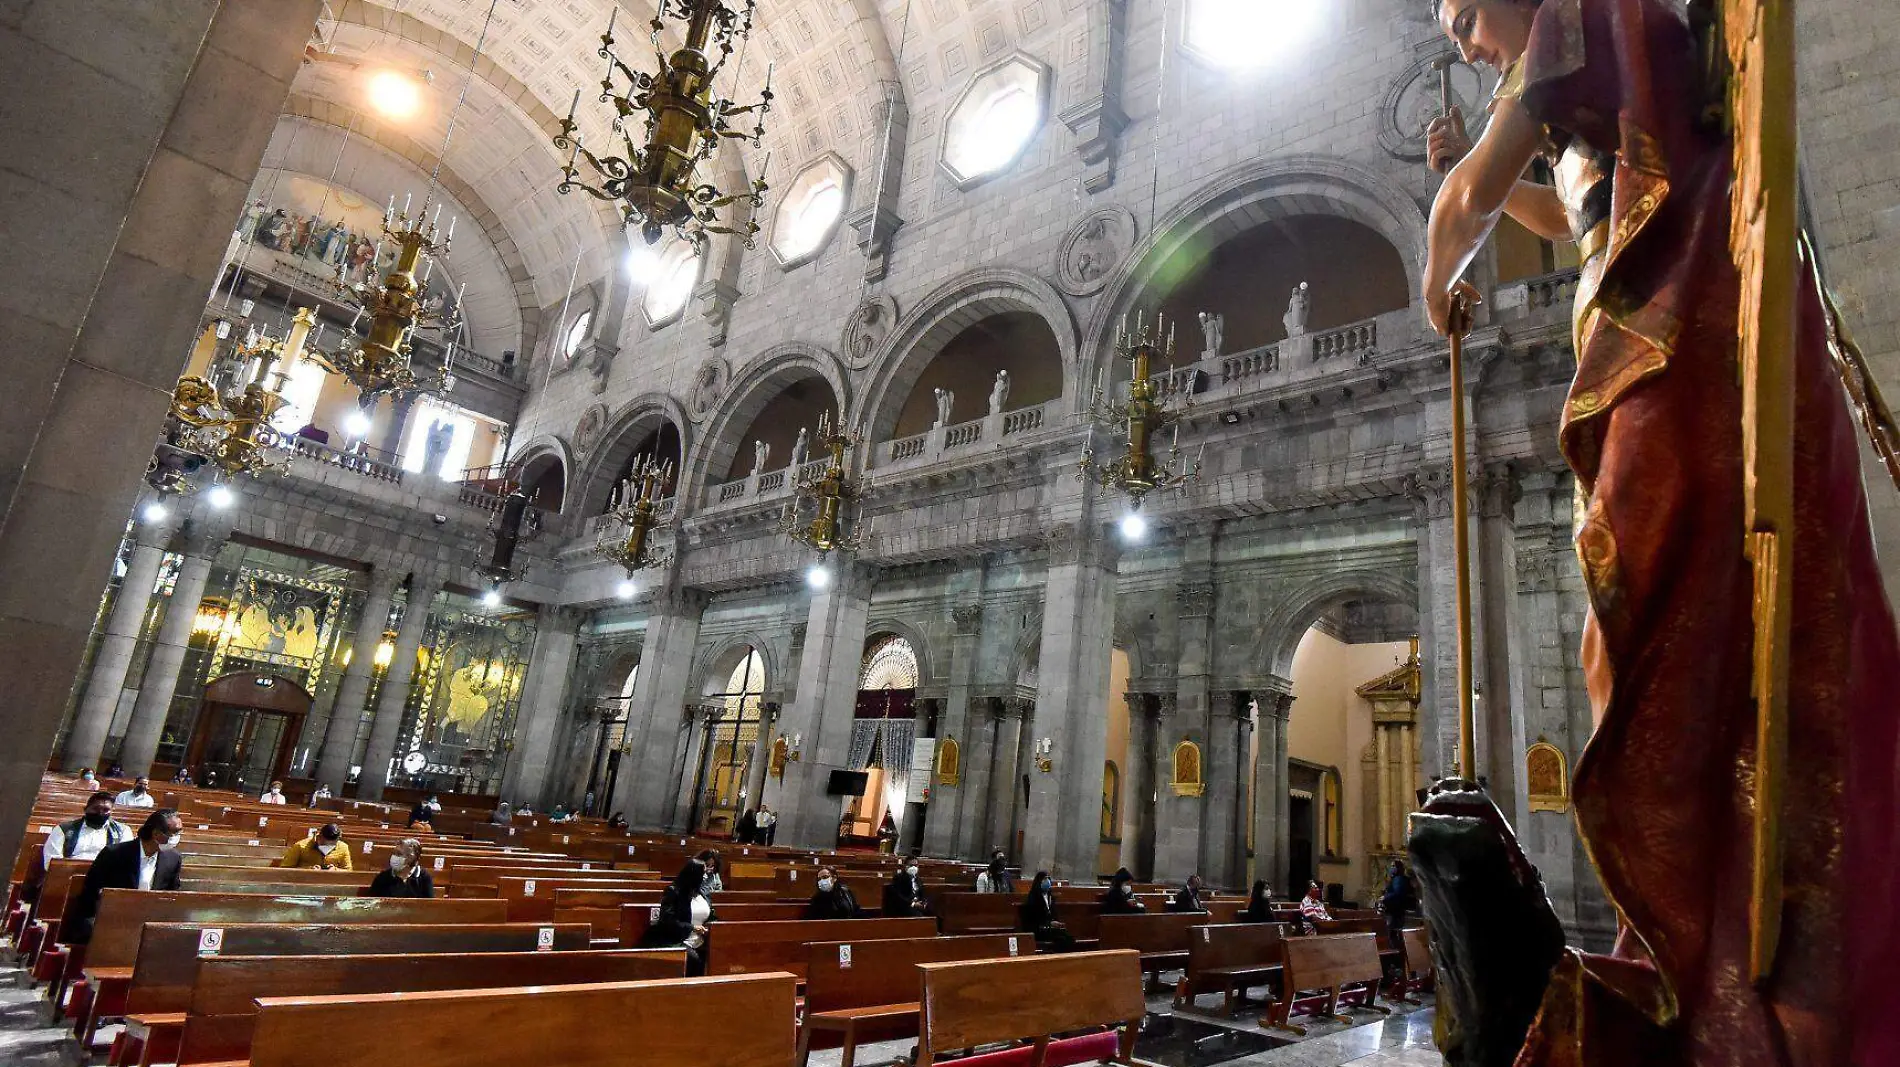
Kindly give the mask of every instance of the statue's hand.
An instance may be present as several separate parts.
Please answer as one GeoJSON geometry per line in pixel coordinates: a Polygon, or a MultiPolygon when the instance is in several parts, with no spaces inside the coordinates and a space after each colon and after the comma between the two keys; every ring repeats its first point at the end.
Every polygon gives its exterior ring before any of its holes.
{"type": "Polygon", "coordinates": [[[1471,151],[1472,143],[1465,129],[1461,109],[1454,105],[1448,113],[1432,120],[1426,128],[1427,140],[1426,160],[1431,169],[1441,174],[1447,172],[1471,151]]]}

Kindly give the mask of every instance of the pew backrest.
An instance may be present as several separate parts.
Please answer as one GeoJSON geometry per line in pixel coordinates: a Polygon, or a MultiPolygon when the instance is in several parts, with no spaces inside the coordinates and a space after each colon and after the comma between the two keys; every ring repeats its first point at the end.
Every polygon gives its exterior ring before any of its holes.
{"type": "Polygon", "coordinates": [[[231,923],[319,923],[342,924],[373,923],[492,923],[506,921],[501,901],[307,896],[257,896],[242,894],[105,889],[86,959],[87,967],[130,967],[136,959],[143,926],[150,922],[197,922],[207,925],[231,923]]]}
{"type": "MultiPolygon", "coordinates": [[[[802,919],[806,906],[802,904],[758,903],[743,903],[729,904],[715,899],[715,927],[734,922],[789,921],[802,919]]],[[[619,943],[624,947],[638,947],[657,917],[660,905],[657,899],[650,903],[621,905],[617,910],[619,943]]],[[[607,926],[596,926],[602,937],[606,936],[615,928],[607,926]]]]}
{"type": "Polygon", "coordinates": [[[717,920],[709,926],[706,949],[708,973],[719,975],[786,971],[802,976],[807,959],[805,945],[815,941],[834,942],[846,937],[859,940],[932,937],[936,932],[936,920],[926,917],[837,920],[743,921],[717,920]]]}
{"type": "Polygon", "coordinates": [[[1045,1042],[1051,1035],[1101,1026],[1115,1026],[1123,1029],[1120,1062],[1132,1051],[1134,1033],[1146,1011],[1138,953],[1126,949],[1100,952],[1066,953],[966,962],[920,964],[922,1005],[918,1067],[929,1067],[938,1052],[1033,1038],[1045,1042]]]}
{"type": "Polygon", "coordinates": [[[1210,924],[1211,916],[1205,913],[1149,913],[1133,915],[1113,914],[1099,916],[1097,933],[1101,949],[1132,949],[1145,954],[1186,952],[1189,948],[1190,931],[1193,927],[1210,924]]]}
{"type": "Polygon", "coordinates": [[[809,1013],[914,1001],[920,994],[918,964],[1001,958],[1035,954],[1036,948],[1032,935],[1024,933],[808,943],[807,948],[805,1009],[809,1013]]]}
{"type": "Polygon", "coordinates": [[[1285,986],[1289,995],[1297,991],[1320,989],[1336,989],[1340,986],[1381,981],[1382,971],[1375,936],[1370,933],[1351,933],[1286,939],[1283,943],[1285,986]]]}

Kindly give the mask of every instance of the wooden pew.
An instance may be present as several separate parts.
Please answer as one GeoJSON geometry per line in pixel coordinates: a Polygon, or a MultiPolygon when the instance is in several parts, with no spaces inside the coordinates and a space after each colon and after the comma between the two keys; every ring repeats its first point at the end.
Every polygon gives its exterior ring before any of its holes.
{"type": "Polygon", "coordinates": [[[921,1033],[914,1067],[931,1067],[946,1052],[1005,1042],[1030,1042],[1033,1051],[1027,1060],[1020,1049],[982,1053],[957,1061],[960,1067],[993,1067],[1021,1063],[1045,1067],[1100,1060],[1129,1065],[1145,1007],[1138,953],[1121,950],[1044,955],[986,961],[921,964],[921,1033]],[[1094,1034],[1057,1039],[1054,1035],[1105,1027],[1110,1029],[1094,1034]]]}
{"type": "Polygon", "coordinates": [[[505,904],[510,921],[553,921],[556,889],[565,888],[607,888],[663,892],[667,883],[648,879],[638,879],[606,872],[600,878],[565,876],[546,877],[536,873],[500,876],[497,881],[498,898],[505,904]]]}
{"type": "Polygon", "coordinates": [[[936,920],[927,917],[838,920],[746,921],[716,921],[709,926],[706,948],[708,974],[720,975],[788,971],[802,978],[806,962],[806,945],[815,941],[835,942],[844,937],[860,940],[933,937],[936,933],[936,920]]]}
{"type": "Polygon", "coordinates": [[[644,1067],[786,1067],[794,1053],[794,978],[787,974],[507,989],[261,999],[249,1061],[255,1067],[335,1067],[339,1064],[426,1062],[431,1067],[621,1067],[633,1061],[644,1067]]]}
{"type": "Polygon", "coordinates": [[[807,1064],[811,1048],[842,1044],[842,1067],[852,1067],[859,1043],[917,1036],[920,1001],[913,999],[919,990],[918,964],[1009,957],[1035,953],[1035,942],[1029,934],[991,934],[850,942],[813,942],[807,945],[805,1016],[800,1032],[797,1067],[807,1064]]]}
{"type": "Polygon", "coordinates": [[[941,894],[932,901],[944,934],[962,934],[1008,932],[1020,930],[1021,897],[1016,894],[979,894],[972,891],[941,894]]]}
{"type": "Polygon", "coordinates": [[[1283,924],[1245,923],[1195,926],[1189,938],[1187,966],[1176,988],[1175,1008],[1192,1007],[1197,996],[1212,992],[1223,994],[1222,1014],[1232,1015],[1249,986],[1267,984],[1279,978],[1283,964],[1282,946],[1287,928],[1283,924]]]}
{"type": "MultiPolygon", "coordinates": [[[[557,885],[553,892],[553,922],[588,922],[603,936],[609,935],[620,927],[621,910],[624,905],[658,905],[664,891],[641,889],[570,887],[557,885]]],[[[727,891],[716,894],[713,899],[714,907],[722,910],[735,905],[781,904],[775,892],[769,891],[727,891]]]]}
{"type": "MultiPolygon", "coordinates": [[[[769,903],[750,903],[728,904],[715,899],[715,927],[732,922],[789,921],[803,919],[806,905],[801,904],[769,903]]],[[[659,906],[658,901],[648,904],[626,904],[618,909],[618,943],[623,947],[639,947],[658,914],[659,906]]]]}
{"type": "Polygon", "coordinates": [[[678,950],[612,950],[606,951],[493,953],[478,955],[399,955],[215,957],[201,962],[176,1050],[177,1064],[210,1063],[248,1058],[257,1017],[256,999],[473,989],[513,986],[547,987],[588,983],[641,981],[685,977],[685,952],[678,950]]]}
{"type": "Polygon", "coordinates": [[[1416,1002],[1415,993],[1435,989],[1435,969],[1431,954],[1428,930],[1423,927],[1408,927],[1401,931],[1403,954],[1401,996],[1409,1002],[1416,1002]]]}
{"type": "Polygon", "coordinates": [[[1146,977],[1158,976],[1161,971],[1183,969],[1188,962],[1190,933],[1193,927],[1210,924],[1212,918],[1206,913],[1103,914],[1097,919],[1099,947],[1103,950],[1131,949],[1140,953],[1142,971],[1146,977]]]}
{"type": "Polygon", "coordinates": [[[1290,1016],[1296,1012],[1326,1015],[1345,1023],[1351,1019],[1339,1013],[1343,997],[1351,997],[1354,1005],[1390,1015],[1390,1011],[1374,1002],[1384,974],[1374,935],[1367,932],[1286,939],[1283,943],[1284,967],[1281,993],[1261,1019],[1261,1025],[1290,1031],[1303,1036],[1306,1029],[1290,1022],[1290,1016]]]}

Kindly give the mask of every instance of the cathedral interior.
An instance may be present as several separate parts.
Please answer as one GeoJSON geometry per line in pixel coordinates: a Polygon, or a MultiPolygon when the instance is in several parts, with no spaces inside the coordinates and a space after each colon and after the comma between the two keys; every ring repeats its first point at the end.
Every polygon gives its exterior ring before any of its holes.
{"type": "MultiPolygon", "coordinates": [[[[1573,542],[1579,492],[1556,435],[1572,374],[1577,251],[1505,221],[1471,268],[1479,305],[1457,397],[1419,296],[1436,174],[1425,165],[1425,126],[1450,100],[1478,131],[1498,72],[1456,60],[1424,0],[758,0],[713,30],[710,135],[679,154],[632,81],[685,41],[679,0],[36,0],[0,5],[0,214],[13,256],[0,312],[12,404],[0,420],[0,682],[10,743],[0,761],[0,852],[12,855],[43,770],[115,772],[406,803],[429,793],[623,816],[635,830],[728,837],[748,810],[772,808],[781,844],[876,847],[889,821],[899,848],[1093,882],[1125,866],[1140,881],[1324,888],[1336,903],[1375,899],[1423,790],[1456,764],[1452,408],[1468,407],[1476,767],[1518,834],[1572,943],[1605,948],[1617,925],[1571,818],[1570,776],[1595,725],[1579,651],[1588,600],[1573,542]],[[698,169],[686,185],[640,184],[683,159],[698,169]]],[[[1895,131],[1900,68],[1867,28],[1893,12],[1821,0],[1801,5],[1802,204],[1824,275],[1879,377],[1900,386],[1900,185],[1875,162],[1895,131]]],[[[1877,538],[1900,536],[1894,494],[1870,493],[1877,538]]]]}

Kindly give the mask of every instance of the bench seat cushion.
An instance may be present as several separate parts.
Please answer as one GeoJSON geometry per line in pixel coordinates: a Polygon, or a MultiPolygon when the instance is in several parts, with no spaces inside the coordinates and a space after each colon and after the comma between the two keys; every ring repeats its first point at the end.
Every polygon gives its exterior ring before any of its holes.
{"type": "MultiPolygon", "coordinates": [[[[1050,1043],[1044,1067],[1064,1067],[1074,1064],[1113,1060],[1119,1053],[1119,1035],[1115,1030],[1058,1040],[1050,1043]]],[[[1034,1062],[1034,1046],[1023,1046],[982,1054],[951,1061],[958,1067],[1025,1067],[1034,1062]]]]}

